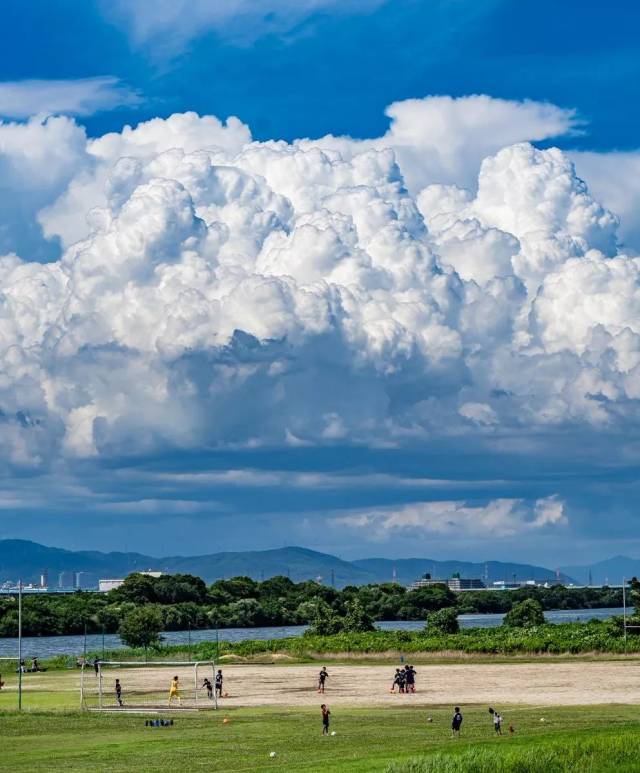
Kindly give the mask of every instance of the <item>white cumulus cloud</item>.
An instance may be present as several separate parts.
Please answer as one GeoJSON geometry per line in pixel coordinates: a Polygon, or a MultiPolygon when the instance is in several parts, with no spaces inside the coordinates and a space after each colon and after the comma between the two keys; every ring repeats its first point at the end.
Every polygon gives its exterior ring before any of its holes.
{"type": "Polygon", "coordinates": [[[473,537],[507,538],[540,530],[546,527],[559,527],[568,524],[564,503],[554,496],[531,501],[505,498],[492,500],[483,505],[470,504],[464,501],[442,501],[420,502],[394,507],[366,510],[332,518],[330,522],[334,527],[343,527],[362,533],[367,540],[385,541],[403,533],[422,538],[429,535],[457,537],[463,539],[473,537]]]}
{"type": "MultiPolygon", "coordinates": [[[[386,136],[370,141],[331,139],[257,143],[244,123],[186,113],[89,140],[73,119],[55,117],[0,125],[0,164],[7,187],[0,238],[0,344],[0,450],[7,463],[38,467],[61,457],[105,457],[153,452],[163,448],[242,447],[352,443],[390,447],[446,437],[450,443],[526,443],[528,433],[562,439],[568,428],[588,434],[636,425],[640,392],[640,310],[638,260],[618,249],[618,218],[593,196],[568,157],[557,149],[539,150],[523,140],[572,129],[573,116],[556,108],[473,97],[465,100],[431,99],[394,108],[394,123],[386,136]],[[37,227],[63,244],[61,257],[45,262],[29,241],[37,227]],[[515,116],[513,133],[500,134],[495,127],[515,116]],[[474,166],[476,183],[464,187],[474,166]]],[[[556,512],[551,506],[523,519],[534,524],[556,512]]],[[[496,512],[521,513],[521,504],[502,505],[496,512]]]]}

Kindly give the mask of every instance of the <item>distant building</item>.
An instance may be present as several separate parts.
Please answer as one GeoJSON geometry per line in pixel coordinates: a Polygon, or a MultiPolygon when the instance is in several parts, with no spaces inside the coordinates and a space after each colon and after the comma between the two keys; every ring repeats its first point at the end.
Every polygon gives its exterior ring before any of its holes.
{"type": "Polygon", "coordinates": [[[41,574],[40,577],[40,588],[48,588],[49,583],[48,578],[48,570],[44,569],[41,574]]]}
{"type": "Polygon", "coordinates": [[[74,574],[69,571],[63,571],[58,574],[58,589],[68,589],[74,587],[74,574]]]}
{"type": "Polygon", "coordinates": [[[474,590],[487,588],[485,584],[480,578],[467,578],[453,577],[447,581],[448,588],[453,591],[474,590]]]}
{"type": "Polygon", "coordinates": [[[124,582],[124,578],[119,578],[117,579],[99,579],[98,586],[99,592],[107,592],[115,589],[121,586],[124,582]]]}
{"type": "MultiPolygon", "coordinates": [[[[109,579],[100,579],[98,583],[98,588],[100,592],[107,592],[115,589],[121,586],[124,582],[126,578],[113,578],[109,579]]],[[[150,570],[139,572],[137,573],[155,578],[159,578],[165,574],[160,571],[155,571],[150,570]]]]}
{"type": "Polygon", "coordinates": [[[443,580],[433,579],[431,573],[425,573],[420,579],[415,581],[411,585],[407,586],[409,591],[414,590],[421,588],[433,586],[438,585],[445,585],[446,581],[443,580]]]}
{"type": "Polygon", "coordinates": [[[426,578],[422,578],[422,579],[415,581],[407,587],[409,591],[414,590],[421,588],[439,585],[445,585],[447,584],[445,580],[426,578]]]}

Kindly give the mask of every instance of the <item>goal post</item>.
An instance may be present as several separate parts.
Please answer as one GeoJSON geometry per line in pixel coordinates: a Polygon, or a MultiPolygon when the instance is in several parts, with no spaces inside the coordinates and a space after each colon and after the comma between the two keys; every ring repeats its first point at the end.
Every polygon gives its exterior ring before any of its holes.
{"type": "Polygon", "coordinates": [[[217,709],[217,697],[214,689],[210,695],[205,683],[206,678],[215,689],[215,661],[97,661],[97,668],[92,664],[84,664],[81,669],[80,684],[80,703],[82,708],[88,710],[127,711],[194,709],[217,709]],[[171,686],[177,676],[177,692],[170,696],[171,686]],[[116,679],[120,688],[119,693],[116,688],[116,679]]]}

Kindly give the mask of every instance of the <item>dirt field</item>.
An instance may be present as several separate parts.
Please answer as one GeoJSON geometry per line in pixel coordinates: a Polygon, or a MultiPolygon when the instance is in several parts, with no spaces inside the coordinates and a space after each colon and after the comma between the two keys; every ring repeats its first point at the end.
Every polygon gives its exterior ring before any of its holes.
{"type": "MultiPolygon", "coordinates": [[[[417,693],[404,695],[390,694],[390,688],[395,665],[327,665],[329,672],[325,700],[333,706],[381,706],[485,703],[542,705],[631,704],[640,703],[640,665],[637,661],[563,662],[543,662],[489,664],[421,665],[417,667],[417,693]]],[[[319,665],[224,665],[224,691],[230,695],[221,701],[221,707],[278,706],[316,706],[321,699],[316,690],[319,665]]],[[[151,689],[158,692],[158,698],[164,703],[175,667],[128,669],[120,675],[123,685],[123,697],[133,702],[135,694],[151,689]]],[[[79,675],[76,671],[67,673],[53,672],[24,680],[27,691],[75,691],[79,689],[79,675]]],[[[179,668],[186,701],[193,692],[193,670],[179,668]]],[[[105,677],[105,693],[111,696],[112,673],[105,677]]],[[[15,684],[7,684],[3,692],[15,690],[15,684]]]]}
{"type": "MultiPolygon", "coordinates": [[[[640,702],[640,665],[636,663],[610,662],[499,664],[439,665],[417,667],[416,694],[399,695],[389,693],[395,666],[327,666],[329,673],[325,698],[332,704],[371,706],[471,703],[487,703],[543,705],[568,705],[640,702]]],[[[318,668],[314,666],[271,667],[267,666],[228,666],[223,669],[226,689],[230,695],[221,705],[238,706],[279,705],[288,706],[317,704],[319,699],[315,687],[318,668]]]]}
{"type": "MultiPolygon", "coordinates": [[[[640,702],[640,663],[602,662],[500,664],[426,665],[417,667],[417,693],[403,695],[389,693],[395,666],[328,665],[329,674],[325,698],[334,705],[381,706],[470,703],[488,703],[542,705],[573,705],[640,702]]],[[[316,705],[320,697],[316,691],[318,666],[227,665],[223,667],[225,692],[230,696],[221,701],[221,706],[303,706],[316,705]]],[[[171,674],[158,673],[158,669],[151,669],[148,676],[141,670],[136,669],[125,675],[125,684],[133,689],[144,682],[161,680],[168,686],[171,674]]]]}

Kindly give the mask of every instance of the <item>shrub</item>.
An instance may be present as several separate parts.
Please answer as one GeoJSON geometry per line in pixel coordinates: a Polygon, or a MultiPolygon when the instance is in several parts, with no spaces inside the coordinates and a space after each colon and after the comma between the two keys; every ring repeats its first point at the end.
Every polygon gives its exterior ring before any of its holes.
{"type": "Polygon", "coordinates": [[[342,630],[346,632],[355,633],[363,633],[376,630],[372,619],[367,613],[359,600],[357,598],[347,604],[347,613],[342,622],[342,630]]]}
{"type": "Polygon", "coordinates": [[[459,629],[457,610],[452,607],[447,607],[440,610],[430,613],[427,618],[427,633],[432,633],[453,634],[458,633],[459,629]]]}
{"type": "Polygon", "coordinates": [[[503,622],[503,626],[514,628],[530,628],[545,624],[545,620],[542,606],[537,600],[531,599],[526,599],[513,607],[505,616],[503,622]]]}

